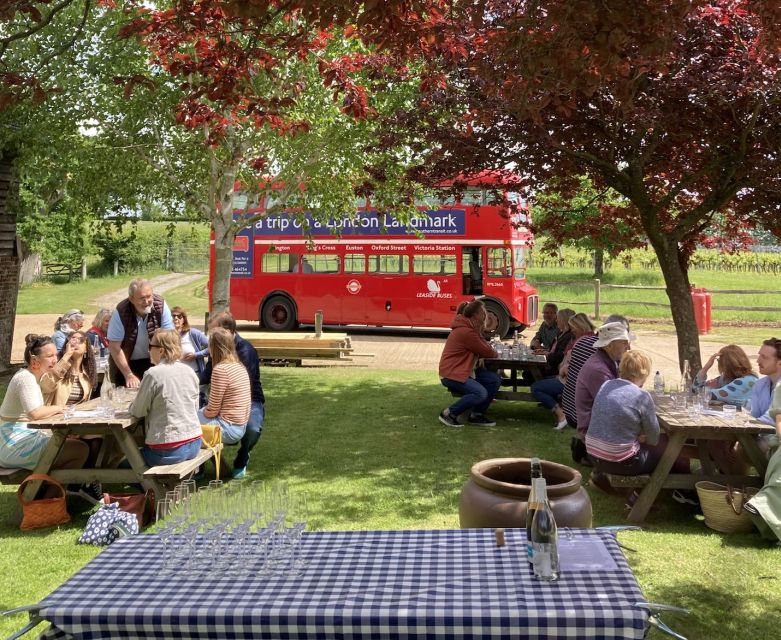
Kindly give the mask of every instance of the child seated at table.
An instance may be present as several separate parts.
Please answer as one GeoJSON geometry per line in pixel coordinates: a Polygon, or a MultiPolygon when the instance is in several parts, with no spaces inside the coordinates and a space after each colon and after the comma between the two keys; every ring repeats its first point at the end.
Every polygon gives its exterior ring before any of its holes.
{"type": "MultiPolygon", "coordinates": [[[[606,381],[601,387],[594,400],[588,432],[585,437],[587,453],[595,459],[595,470],[601,474],[638,475],[651,473],[659,462],[667,444],[667,436],[660,433],[653,397],[642,388],[652,370],[652,360],[640,350],[630,350],[624,354],[619,367],[619,378],[606,381]]],[[[680,457],[673,466],[673,473],[686,473],[690,471],[688,459],[680,457]]],[[[601,484],[594,482],[596,488],[605,489],[601,484]]]]}

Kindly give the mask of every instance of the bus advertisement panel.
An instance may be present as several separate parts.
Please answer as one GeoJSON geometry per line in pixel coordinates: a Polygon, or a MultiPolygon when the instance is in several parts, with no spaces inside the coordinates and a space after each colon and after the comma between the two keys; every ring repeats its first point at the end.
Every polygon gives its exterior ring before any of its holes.
{"type": "MultiPolygon", "coordinates": [[[[416,327],[449,327],[459,302],[479,297],[485,300],[488,312],[496,316],[501,335],[535,323],[538,312],[537,291],[525,280],[525,256],[532,239],[525,210],[511,216],[500,206],[476,202],[473,194],[470,202],[421,209],[422,216],[406,224],[365,206],[353,215],[322,222],[309,215],[273,214],[262,216],[237,236],[234,251],[234,269],[231,284],[231,310],[237,320],[259,321],[263,328],[282,331],[294,329],[299,323],[313,324],[316,312],[322,311],[325,324],[416,327]]],[[[212,278],[214,254],[212,249],[212,278]]]]}

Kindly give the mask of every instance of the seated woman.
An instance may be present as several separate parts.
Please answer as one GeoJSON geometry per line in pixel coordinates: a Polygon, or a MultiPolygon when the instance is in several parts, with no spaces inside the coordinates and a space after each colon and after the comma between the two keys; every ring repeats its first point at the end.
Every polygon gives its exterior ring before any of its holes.
{"type": "Polygon", "coordinates": [[[203,373],[205,366],[205,358],[209,356],[208,345],[208,338],[202,331],[189,325],[188,317],[186,312],[182,307],[176,306],[171,309],[175,329],[179,332],[182,349],[182,362],[191,367],[199,376],[203,373]]]}
{"type": "MultiPolygon", "coordinates": [[[[26,346],[24,356],[27,367],[19,370],[10,381],[0,409],[0,467],[34,469],[41,456],[42,451],[51,436],[50,431],[28,428],[26,422],[52,417],[63,412],[61,406],[46,406],[39,382],[44,375],[54,369],[57,363],[57,350],[50,337],[31,335],[25,337],[26,346]]],[[[83,468],[89,453],[88,445],[81,440],[68,438],[52,466],[53,469],[76,469],[83,468]]]]}
{"type": "Polygon", "coordinates": [[[495,358],[497,354],[483,336],[483,330],[492,328],[486,325],[487,316],[484,302],[475,300],[466,305],[455,317],[451,325],[451,332],[448,337],[439,362],[439,374],[442,384],[448,389],[462,395],[455,402],[440,413],[439,421],[448,426],[460,427],[458,416],[469,410],[468,419],[470,423],[486,426],[494,426],[495,422],[489,419],[486,414],[501,385],[501,377],[496,373],[476,365],[479,358],[495,358]]]}
{"type": "Polygon", "coordinates": [[[62,407],[89,400],[93,389],[96,383],[96,365],[91,345],[84,331],[74,331],[68,338],[60,355],[60,359],[52,370],[44,374],[41,379],[40,384],[46,404],[62,407]]]}
{"type": "Polygon", "coordinates": [[[781,437],[781,384],[776,384],[773,393],[771,405],[768,414],[774,419],[776,432],[775,441],[771,446],[775,445],[775,450],[769,460],[764,480],[764,485],[756,495],[744,505],[745,510],[750,514],[755,525],[763,537],[777,541],[781,546],[781,448],[777,445],[781,437]]]}
{"type": "Polygon", "coordinates": [[[84,315],[79,309],[71,309],[56,320],[52,339],[55,345],[57,352],[61,352],[67,339],[70,334],[82,328],[84,321],[84,315]]]}
{"type": "Polygon", "coordinates": [[[219,327],[209,330],[209,351],[212,371],[208,403],[197,413],[200,424],[220,425],[222,433],[223,444],[234,444],[240,441],[244,435],[251,408],[251,390],[249,377],[243,364],[238,360],[233,335],[225,329],[219,327]]]}
{"type": "Polygon", "coordinates": [[[199,381],[193,370],[179,361],[182,355],[179,334],[174,330],[157,329],[149,343],[150,360],[153,366],[144,374],[136,396],[129,408],[130,415],[146,418],[145,445],[139,450],[148,466],[175,464],[196,457],[201,447],[201,428],[197,413],[198,407],[199,381]]]}
{"type": "MultiPolygon", "coordinates": [[[[642,351],[631,350],[624,353],[619,366],[619,378],[606,381],[601,387],[594,400],[589,427],[585,435],[585,443],[588,454],[594,458],[596,472],[622,475],[638,475],[651,473],[661,458],[667,443],[667,436],[660,433],[653,398],[642,387],[651,372],[652,362],[642,351]]],[[[673,466],[674,473],[689,473],[689,461],[685,458],[679,458],[673,466]]]]}
{"type": "Polygon", "coordinates": [[[107,334],[108,326],[112,313],[111,309],[103,308],[98,311],[93,321],[92,325],[86,334],[94,351],[96,356],[103,358],[109,355],[107,334]]]}
{"type": "MultiPolygon", "coordinates": [[[[758,379],[752,368],[749,358],[739,346],[733,344],[725,346],[709,358],[695,377],[694,387],[710,389],[710,400],[742,407],[749,398],[758,379]],[[707,381],[707,373],[717,360],[719,377],[707,381]]],[[[751,462],[744,456],[738,440],[728,440],[708,441],[707,448],[717,467],[725,474],[744,475],[748,470],[751,462]]]]}
{"type": "Polygon", "coordinates": [[[749,358],[739,346],[733,344],[724,347],[709,358],[695,377],[694,383],[696,388],[710,388],[710,399],[742,407],[750,396],[755,383],[758,379],[752,368],[749,358]],[[719,376],[708,380],[707,376],[708,372],[717,360],[719,376]]]}
{"type": "MultiPolygon", "coordinates": [[[[567,322],[568,330],[560,335],[559,339],[564,335],[570,335],[566,342],[566,347],[557,368],[557,374],[532,383],[530,389],[533,397],[544,406],[554,413],[556,422],[554,429],[561,431],[566,428],[567,422],[563,410],[557,401],[563,392],[569,353],[576,342],[585,335],[593,334],[595,327],[584,313],[577,313],[569,317],[567,322]]],[[[552,353],[555,352],[558,339],[553,346],[552,353]]]]}

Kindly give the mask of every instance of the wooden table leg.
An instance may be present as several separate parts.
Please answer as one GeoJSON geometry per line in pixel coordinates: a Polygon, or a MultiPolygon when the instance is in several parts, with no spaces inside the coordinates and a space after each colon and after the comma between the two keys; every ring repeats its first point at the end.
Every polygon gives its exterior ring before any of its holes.
{"type": "Polygon", "coordinates": [[[671,469],[680,453],[687,436],[684,431],[677,431],[671,435],[663,455],[650,477],[649,481],[642,490],[628,516],[628,520],[633,523],[638,524],[643,522],[660,491],[663,487],[671,469]]]}
{"type": "Polygon", "coordinates": [[[155,481],[144,477],[144,473],[148,468],[131,434],[125,428],[115,433],[117,441],[136,475],[138,483],[142,485],[145,489],[151,489],[155,494],[155,498],[159,500],[165,497],[165,489],[155,481]]]}
{"type": "MultiPolygon", "coordinates": [[[[50,471],[64,444],[68,433],[67,429],[54,430],[50,439],[44,447],[40,458],[32,473],[50,475],[50,471]]],[[[24,500],[29,501],[34,499],[41,485],[41,481],[31,481],[25,485],[23,496],[24,500]]]]}

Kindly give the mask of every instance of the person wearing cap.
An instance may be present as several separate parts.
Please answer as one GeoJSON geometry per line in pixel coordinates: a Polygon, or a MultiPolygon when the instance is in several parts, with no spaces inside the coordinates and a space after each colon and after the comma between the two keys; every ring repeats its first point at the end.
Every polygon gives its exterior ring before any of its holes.
{"type": "Polygon", "coordinates": [[[70,334],[81,329],[84,323],[84,315],[82,311],[78,309],[71,309],[56,320],[54,328],[54,332],[51,336],[58,353],[61,352],[70,334]]]}
{"type": "Polygon", "coordinates": [[[142,375],[152,366],[149,347],[151,338],[158,329],[171,330],[175,328],[170,310],[162,297],[153,293],[151,282],[142,278],[135,278],[129,285],[127,298],[118,304],[110,319],[108,329],[109,350],[111,355],[111,377],[116,385],[138,389],[142,375]]]}
{"type": "Polygon", "coordinates": [[[577,428],[580,435],[585,435],[588,430],[594,400],[603,383],[618,378],[618,368],[621,358],[630,347],[630,342],[634,340],[635,336],[629,332],[626,325],[622,322],[612,322],[602,325],[597,332],[597,338],[593,345],[595,352],[585,363],[579,373],[576,385],[575,402],[577,417],[577,428]]]}

